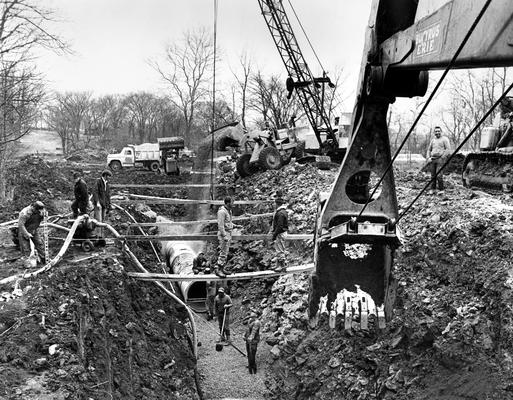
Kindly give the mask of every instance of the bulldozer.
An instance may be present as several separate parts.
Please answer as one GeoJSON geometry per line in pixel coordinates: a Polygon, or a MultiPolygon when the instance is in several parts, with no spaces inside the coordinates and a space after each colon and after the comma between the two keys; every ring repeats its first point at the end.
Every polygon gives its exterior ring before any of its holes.
{"type": "Polygon", "coordinates": [[[293,129],[288,129],[286,138],[279,137],[277,131],[272,129],[265,129],[267,130],[247,133],[239,146],[244,149],[244,153],[237,159],[236,168],[239,175],[244,178],[251,175],[260,170],[276,170],[289,163],[292,157],[298,159],[304,156],[305,142],[298,139],[293,129]]]}
{"type": "Polygon", "coordinates": [[[500,103],[500,112],[499,119],[494,126],[485,127],[481,133],[481,137],[479,151],[467,154],[464,161],[462,172],[462,177],[463,185],[467,187],[482,187],[496,189],[500,189],[508,193],[513,191],[513,97],[507,97],[500,103]]]}

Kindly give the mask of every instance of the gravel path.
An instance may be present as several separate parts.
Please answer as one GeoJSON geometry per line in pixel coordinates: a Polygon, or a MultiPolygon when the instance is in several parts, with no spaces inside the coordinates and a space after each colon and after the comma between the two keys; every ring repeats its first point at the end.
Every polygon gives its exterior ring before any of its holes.
{"type": "MultiPolygon", "coordinates": [[[[202,344],[198,351],[198,368],[201,378],[201,385],[205,398],[209,400],[215,399],[260,400],[264,399],[266,394],[264,365],[266,365],[266,358],[270,356],[269,347],[264,340],[260,342],[257,353],[257,361],[258,373],[254,375],[249,374],[247,367],[247,358],[242,356],[237,350],[230,346],[225,346],[221,352],[215,351],[215,344],[219,337],[217,321],[208,321],[202,316],[196,318],[199,338],[202,344]]],[[[235,314],[231,328],[232,342],[244,353],[246,353],[244,338],[245,326],[240,323],[235,314]]],[[[238,306],[234,300],[234,308],[238,306]]]]}

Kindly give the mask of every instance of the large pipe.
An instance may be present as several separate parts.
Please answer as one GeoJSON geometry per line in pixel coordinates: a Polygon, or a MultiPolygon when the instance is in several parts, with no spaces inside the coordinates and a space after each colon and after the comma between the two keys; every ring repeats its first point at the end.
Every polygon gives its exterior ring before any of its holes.
{"type": "MultiPolygon", "coordinates": [[[[193,262],[198,253],[202,251],[205,244],[199,241],[194,242],[166,241],[162,241],[162,252],[169,270],[174,274],[185,275],[193,275],[193,262]]],[[[197,309],[203,310],[206,297],[206,282],[184,282],[178,284],[184,300],[189,304],[195,304],[197,309]]],[[[180,235],[190,233],[184,226],[172,226],[159,226],[159,233],[167,234],[180,235]]],[[[165,222],[170,221],[165,218],[158,216],[156,222],[165,222]]]]}

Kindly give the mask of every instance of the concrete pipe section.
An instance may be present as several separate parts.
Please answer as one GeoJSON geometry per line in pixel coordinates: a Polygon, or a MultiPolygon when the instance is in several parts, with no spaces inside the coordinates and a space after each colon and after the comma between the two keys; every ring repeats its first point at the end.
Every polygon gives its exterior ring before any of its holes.
{"type": "MultiPolygon", "coordinates": [[[[198,253],[203,249],[205,243],[198,241],[189,241],[185,242],[175,241],[162,241],[162,253],[166,260],[166,264],[170,272],[181,275],[194,275],[193,270],[193,262],[198,253]]],[[[178,283],[179,288],[185,302],[195,310],[201,312],[205,311],[206,289],[206,282],[193,282],[183,281],[178,283]]],[[[167,226],[159,227],[159,234],[170,235],[190,234],[196,232],[191,232],[187,227],[178,225],[167,226]]],[[[168,219],[158,216],[156,222],[169,222],[168,219]]]]}

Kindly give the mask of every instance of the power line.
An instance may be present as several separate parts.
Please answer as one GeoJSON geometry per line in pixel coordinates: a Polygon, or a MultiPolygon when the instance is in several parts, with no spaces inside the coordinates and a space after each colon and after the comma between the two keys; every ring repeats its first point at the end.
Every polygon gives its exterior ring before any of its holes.
{"type": "Polygon", "coordinates": [[[211,152],[210,175],[210,196],[211,200],[214,200],[214,159],[214,149],[215,141],[214,132],[216,123],[215,118],[216,84],[216,62],[217,40],[217,29],[218,7],[218,0],[214,0],[214,15],[213,38],[213,42],[214,46],[213,53],[214,58],[213,63],[213,76],[212,99],[212,124],[211,128],[212,132],[211,143],[211,152]]]}

